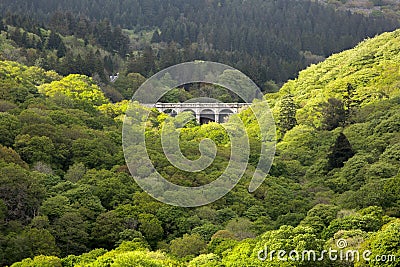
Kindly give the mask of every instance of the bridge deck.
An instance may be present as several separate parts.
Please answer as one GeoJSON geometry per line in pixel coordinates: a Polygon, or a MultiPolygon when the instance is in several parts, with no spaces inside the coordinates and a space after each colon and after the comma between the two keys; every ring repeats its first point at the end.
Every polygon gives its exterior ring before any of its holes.
{"type": "Polygon", "coordinates": [[[250,104],[248,103],[157,103],[155,104],[142,104],[142,105],[147,107],[164,108],[240,108],[250,106],[250,104]]]}

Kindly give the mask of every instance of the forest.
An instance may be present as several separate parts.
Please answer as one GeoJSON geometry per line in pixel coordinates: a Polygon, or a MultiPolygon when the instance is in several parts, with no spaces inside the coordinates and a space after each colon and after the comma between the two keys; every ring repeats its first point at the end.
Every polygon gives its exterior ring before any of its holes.
{"type": "MultiPolygon", "coordinates": [[[[0,265],[16,267],[39,266],[185,266],[194,267],[285,266],[399,266],[400,255],[400,30],[395,30],[399,23],[391,17],[376,17],[344,12],[310,1],[211,1],[102,1],[59,1],[39,0],[30,2],[4,0],[0,4],[0,114],[0,265]],[[259,158],[261,140],[253,113],[247,108],[237,115],[243,122],[248,133],[251,153],[244,177],[232,191],[214,203],[199,208],[186,208],[167,205],[152,198],[136,184],[126,164],[122,147],[123,118],[132,95],[149,76],[166,67],[193,59],[212,60],[232,65],[251,77],[261,88],[275,118],[277,143],[274,163],[263,184],[254,193],[249,193],[248,185],[259,158]],[[346,249],[370,251],[369,260],[337,260],[301,261],[260,258],[260,252],[267,247],[271,250],[315,250],[319,259],[323,250],[340,249],[338,240],[346,241],[346,249]],[[118,73],[118,80],[110,83],[109,76],[118,73]]],[[[205,137],[213,140],[218,148],[214,162],[204,171],[189,174],[173,166],[165,157],[160,140],[163,127],[169,121],[179,124],[184,117],[172,118],[154,109],[145,124],[149,155],[157,170],[174,183],[189,186],[202,185],[214,180],[226,167],[231,147],[229,136],[220,123],[199,124],[194,120],[181,128],[180,146],[186,157],[199,157],[199,144],[205,137]]],[[[223,89],[205,84],[192,84],[171,91],[162,101],[181,102],[196,97],[213,97],[225,102],[238,102],[238,97],[223,89]]],[[[145,176],[147,170],[138,164],[134,175],[145,176]]]]}
{"type": "Polygon", "coordinates": [[[150,0],[110,1],[100,0],[68,1],[38,0],[29,2],[16,0],[3,0],[0,4],[0,12],[8,25],[28,30],[37,42],[27,42],[20,30],[12,34],[11,38],[34,54],[29,60],[28,65],[34,65],[36,60],[41,60],[41,66],[47,70],[55,69],[64,76],[68,73],[97,74],[104,78],[97,64],[99,58],[104,62],[107,73],[118,72],[133,72],[148,77],[160,70],[178,63],[195,60],[208,60],[227,64],[241,70],[266,91],[271,81],[280,85],[289,79],[295,78],[298,72],[312,63],[317,63],[333,53],[351,48],[364,39],[386,31],[391,31],[399,27],[399,20],[386,16],[366,16],[348,11],[337,11],[332,7],[309,1],[279,0],[226,1],[184,0],[150,0]],[[60,42],[51,42],[49,49],[57,50],[58,56],[41,52],[39,39],[43,44],[46,34],[36,30],[40,26],[62,36],[76,36],[86,49],[76,48],[77,44],[60,44],[60,42]],[[96,45],[109,52],[106,56],[101,50],[93,49],[90,45],[96,45]],[[39,45],[35,53],[31,50],[33,45],[39,45]]]}

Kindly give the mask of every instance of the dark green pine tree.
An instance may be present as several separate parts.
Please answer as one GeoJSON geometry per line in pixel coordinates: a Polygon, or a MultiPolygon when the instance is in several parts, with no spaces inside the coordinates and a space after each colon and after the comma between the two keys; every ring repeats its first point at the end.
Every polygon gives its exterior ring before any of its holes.
{"type": "Polygon", "coordinates": [[[339,99],[333,98],[329,98],[327,102],[322,104],[321,106],[322,120],[322,129],[330,131],[340,126],[342,126],[346,119],[346,112],[344,108],[344,103],[339,99]]]}
{"type": "Polygon", "coordinates": [[[66,54],[67,50],[65,45],[63,41],[62,40],[59,44],[59,46],[57,48],[57,57],[60,58],[64,57],[66,54]]]}
{"type": "Polygon", "coordinates": [[[103,20],[97,25],[96,30],[96,34],[95,34],[97,41],[102,47],[111,52],[113,52],[113,47],[112,43],[114,42],[113,37],[111,25],[109,19],[104,19],[106,20],[103,20]]]}
{"type": "Polygon", "coordinates": [[[157,43],[161,42],[161,40],[158,30],[156,30],[153,34],[151,41],[151,43],[157,43]]]}
{"type": "Polygon", "coordinates": [[[340,133],[336,140],[335,144],[332,146],[330,154],[328,156],[328,165],[327,167],[328,171],[332,170],[336,168],[340,168],[343,167],[345,162],[349,159],[354,156],[354,152],[350,143],[346,136],[342,133],[340,133]]]}
{"type": "Polygon", "coordinates": [[[146,46],[143,51],[141,56],[138,58],[132,58],[130,62],[128,64],[128,71],[130,72],[134,72],[142,74],[143,76],[148,77],[155,73],[156,68],[155,61],[156,59],[153,51],[151,47],[152,46],[146,46]]]}
{"type": "Polygon", "coordinates": [[[96,73],[100,76],[100,79],[104,82],[108,81],[107,80],[107,78],[105,74],[104,67],[104,63],[99,50],[98,49],[95,53],[95,59],[94,63],[93,74],[97,74],[96,73]]]}
{"type": "Polygon", "coordinates": [[[75,59],[75,73],[82,74],[89,76],[90,76],[90,74],[86,67],[86,66],[85,62],[80,54],[79,53],[75,59]]]}
{"type": "Polygon", "coordinates": [[[6,25],[4,24],[2,19],[0,17],[0,33],[2,31],[6,31],[6,25]]]}
{"type": "Polygon", "coordinates": [[[277,117],[277,125],[279,137],[282,138],[285,134],[285,133],[293,128],[297,125],[296,114],[296,106],[293,100],[293,96],[291,94],[287,94],[282,99],[280,108],[279,113],[277,117]]]}
{"type": "Polygon", "coordinates": [[[59,69],[58,72],[63,75],[67,75],[72,73],[76,73],[75,70],[75,61],[72,53],[70,52],[68,53],[66,53],[65,57],[61,60],[61,64],[59,69]]]}
{"type": "Polygon", "coordinates": [[[113,51],[111,52],[116,52],[121,56],[125,57],[126,55],[129,51],[129,46],[130,42],[129,37],[128,37],[122,32],[122,28],[118,27],[115,27],[112,33],[111,39],[112,37],[111,47],[113,51]]]}
{"type": "Polygon", "coordinates": [[[21,41],[20,45],[24,47],[30,47],[30,43],[27,32],[25,31],[24,31],[21,37],[21,41]]]}
{"type": "Polygon", "coordinates": [[[48,50],[49,49],[57,49],[62,41],[59,35],[53,31],[50,34],[47,45],[48,50]]]}
{"type": "Polygon", "coordinates": [[[356,91],[352,84],[348,83],[347,86],[347,93],[344,97],[345,114],[346,120],[346,124],[350,124],[354,121],[352,121],[352,117],[356,112],[360,104],[360,101],[355,99],[355,93],[356,91]]]}
{"type": "Polygon", "coordinates": [[[41,51],[42,51],[43,47],[43,43],[42,39],[38,39],[35,44],[35,48],[41,51]]]}
{"type": "Polygon", "coordinates": [[[84,59],[87,71],[91,74],[92,76],[95,71],[96,58],[94,52],[91,50],[85,54],[85,58],[84,59]]]}
{"type": "Polygon", "coordinates": [[[112,73],[114,72],[114,68],[113,61],[111,57],[107,55],[107,56],[104,57],[104,67],[107,72],[112,73]]]}

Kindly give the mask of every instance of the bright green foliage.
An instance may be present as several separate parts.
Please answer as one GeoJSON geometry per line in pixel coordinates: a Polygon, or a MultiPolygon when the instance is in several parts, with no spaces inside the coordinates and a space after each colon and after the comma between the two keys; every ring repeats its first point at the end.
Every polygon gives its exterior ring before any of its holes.
{"type": "Polygon", "coordinates": [[[55,96],[59,94],[62,94],[69,97],[74,100],[95,106],[99,106],[108,102],[106,98],[97,85],[89,78],[85,76],[76,74],[72,74],[64,78],[59,81],[55,81],[49,84],[46,84],[39,87],[39,91],[43,93],[48,96],[55,96]]]}
{"type": "MultiPolygon", "coordinates": [[[[267,232],[261,236],[261,240],[257,243],[251,254],[251,258],[257,260],[259,265],[257,266],[305,266],[301,264],[308,261],[307,258],[309,256],[311,261],[309,266],[324,266],[322,262],[314,260],[312,259],[317,259],[321,256],[319,252],[323,250],[324,241],[318,238],[313,228],[300,226],[296,227],[286,226],[282,226],[280,229],[267,232]],[[288,253],[293,250],[300,252],[310,250],[315,250],[315,255],[312,254],[306,255],[305,261],[298,260],[297,262],[290,259],[288,253]],[[271,253],[273,250],[277,251],[282,250],[286,251],[286,255],[283,255],[283,258],[287,258],[287,261],[283,261],[279,260],[276,253],[272,255],[272,260],[271,257],[271,253]]],[[[301,252],[298,258],[302,259],[301,252]]],[[[245,264],[244,266],[254,266],[245,264]]]]}
{"type": "Polygon", "coordinates": [[[103,249],[97,249],[87,253],[85,253],[80,256],[75,256],[71,255],[65,258],[61,259],[54,257],[38,256],[33,259],[26,259],[13,265],[19,267],[50,266],[54,267],[61,266],[71,267],[75,266],[80,267],[86,266],[97,267],[103,266],[124,267],[140,266],[145,267],[160,267],[169,266],[180,267],[185,265],[160,252],[151,252],[134,242],[129,242],[123,244],[116,249],[108,252],[103,249]]]}
{"type": "Polygon", "coordinates": [[[128,103],[130,103],[126,100],[123,100],[123,101],[116,103],[112,103],[104,104],[99,107],[99,110],[104,114],[108,116],[113,118],[117,118],[124,115],[128,107],[128,103]]]}
{"type": "Polygon", "coordinates": [[[361,230],[367,232],[378,231],[384,224],[388,222],[389,218],[387,216],[383,216],[382,208],[378,207],[373,207],[371,206],[360,211],[343,217],[332,220],[329,225],[322,233],[322,237],[327,238],[333,237],[335,233],[341,230],[361,230]]]}
{"type": "Polygon", "coordinates": [[[0,99],[5,100],[16,103],[22,103],[28,99],[32,98],[38,95],[38,91],[36,86],[40,85],[60,79],[59,75],[52,71],[46,72],[45,70],[35,67],[27,67],[21,64],[15,62],[7,61],[0,61],[0,99]]]}
{"type": "MultiPolygon", "coordinates": [[[[364,41],[355,48],[332,56],[323,62],[317,65],[313,65],[300,73],[298,78],[285,84],[277,95],[282,96],[290,92],[293,96],[294,102],[302,106],[297,112],[297,118],[299,123],[309,124],[317,126],[321,125],[317,110],[318,105],[325,102],[330,98],[334,98],[343,99],[347,92],[347,87],[350,83],[355,90],[352,99],[354,101],[358,101],[362,107],[368,104],[395,97],[400,95],[398,88],[398,82],[400,75],[398,71],[400,59],[399,47],[400,37],[400,30],[383,34],[373,39],[364,41]]],[[[267,95],[270,98],[275,96],[267,95]]]]}
{"type": "Polygon", "coordinates": [[[221,266],[220,258],[216,255],[211,253],[212,254],[203,254],[195,258],[189,262],[188,267],[216,267],[221,266]]]}
{"type": "Polygon", "coordinates": [[[203,138],[209,138],[219,145],[227,145],[229,142],[229,137],[224,129],[220,124],[216,123],[209,123],[207,124],[202,126],[197,133],[197,134],[203,138]]]}
{"type": "Polygon", "coordinates": [[[400,220],[396,219],[387,224],[383,226],[381,230],[371,235],[365,242],[362,247],[371,251],[370,260],[369,262],[362,261],[354,266],[380,266],[391,267],[398,266],[400,255],[400,220]]]}
{"type": "Polygon", "coordinates": [[[225,251],[229,251],[235,247],[239,242],[238,241],[233,238],[235,238],[233,234],[226,230],[221,230],[219,231],[213,235],[212,240],[208,243],[207,248],[208,251],[213,253],[221,257],[222,257],[225,252],[225,251]]]}
{"type": "Polygon", "coordinates": [[[108,266],[120,267],[121,266],[131,267],[132,266],[155,267],[173,266],[179,267],[184,265],[166,255],[166,254],[159,252],[151,252],[141,244],[136,242],[125,242],[115,249],[108,252],[102,249],[94,250],[89,253],[85,253],[78,257],[72,255],[62,259],[63,265],[68,267],[77,266],[89,266],[93,267],[108,266]]]}
{"type": "Polygon", "coordinates": [[[241,242],[234,246],[231,250],[227,250],[222,260],[222,266],[232,267],[249,266],[259,266],[261,262],[257,259],[257,255],[255,258],[252,254],[256,244],[255,240],[246,240],[241,242]]]}
{"type": "MultiPolygon", "coordinates": [[[[102,256],[94,262],[84,266],[90,266],[95,267],[99,266],[126,267],[136,266],[151,267],[177,266],[182,266],[182,265],[160,252],[137,251],[117,252],[112,251],[102,256]]],[[[82,266],[81,264],[77,266],[82,266]]]]}
{"type": "Polygon", "coordinates": [[[62,265],[61,260],[58,258],[54,256],[36,256],[38,257],[34,257],[33,260],[29,258],[24,260],[21,262],[13,264],[12,267],[34,267],[38,266],[45,267],[61,267],[62,265]]]}
{"type": "MultiPolygon", "coordinates": [[[[321,132],[315,131],[315,129],[309,126],[303,125],[298,125],[288,132],[286,134],[282,141],[277,144],[277,156],[283,159],[288,160],[296,160],[300,162],[302,166],[309,166],[313,164],[316,160],[320,160],[321,158],[326,156],[329,150],[334,143],[336,137],[333,132],[321,132]],[[313,148],[318,147],[318,150],[313,148]]],[[[287,175],[293,175],[293,173],[287,173],[287,175]]]]}
{"type": "Polygon", "coordinates": [[[62,259],[61,258],[62,264],[63,266],[67,267],[71,267],[88,264],[95,261],[97,258],[107,253],[107,250],[103,249],[95,249],[91,251],[90,252],[81,254],[80,256],[70,255],[62,259]]]}

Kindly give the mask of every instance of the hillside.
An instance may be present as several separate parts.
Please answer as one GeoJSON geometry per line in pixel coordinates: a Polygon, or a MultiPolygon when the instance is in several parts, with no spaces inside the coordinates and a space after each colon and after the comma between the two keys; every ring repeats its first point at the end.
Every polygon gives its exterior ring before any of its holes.
{"type": "Polygon", "coordinates": [[[352,101],[357,103],[360,108],[364,108],[369,104],[377,103],[381,101],[388,100],[399,96],[400,76],[399,70],[400,54],[400,30],[383,34],[375,38],[364,41],[355,48],[332,56],[320,64],[311,66],[305,70],[300,72],[297,79],[287,82],[276,95],[269,95],[271,98],[280,97],[285,94],[292,94],[295,101],[300,108],[298,112],[298,118],[300,123],[318,125],[316,118],[318,106],[329,98],[337,98],[344,100],[348,94],[348,87],[352,86],[352,101]]]}
{"type": "MultiPolygon", "coordinates": [[[[397,266],[398,262],[350,262],[325,260],[315,262],[259,260],[259,251],[265,248],[291,250],[337,248],[337,239],[345,239],[350,249],[371,250],[371,258],[380,255],[394,255],[400,260],[400,141],[400,29],[362,42],[355,48],[332,56],[323,62],[303,70],[297,79],[286,83],[278,93],[265,95],[273,108],[277,125],[279,141],[273,166],[263,185],[253,194],[248,193],[247,186],[258,152],[252,147],[252,157],[243,181],[225,197],[205,207],[189,209],[169,206],[153,200],[134,183],[127,171],[121,148],[121,116],[125,102],[112,104],[92,79],[82,75],[60,76],[54,72],[3,60],[0,65],[0,87],[1,93],[0,112],[0,265],[19,266],[277,266],[397,266]]],[[[151,141],[148,150],[159,171],[178,184],[196,185],[208,182],[218,176],[229,159],[229,143],[226,132],[217,124],[198,125],[194,122],[186,126],[181,137],[181,147],[188,157],[198,155],[198,142],[206,137],[216,141],[218,153],[214,163],[204,171],[190,175],[173,167],[165,158],[159,139],[166,116],[155,111],[147,123],[146,136],[151,141]]],[[[248,131],[257,128],[248,109],[240,114],[248,131]]],[[[255,132],[250,135],[250,144],[260,144],[255,132]]],[[[145,174],[146,170],[138,166],[137,171],[145,174]]]]}
{"type": "Polygon", "coordinates": [[[267,86],[266,82],[271,80],[280,85],[289,79],[296,77],[298,72],[312,63],[319,62],[330,55],[352,47],[365,38],[396,29],[400,24],[397,19],[383,16],[366,16],[333,8],[331,5],[323,5],[319,1],[303,0],[254,0],[250,1],[236,0],[98,0],[61,1],[49,0],[38,0],[31,2],[20,0],[1,0],[0,5],[0,13],[8,25],[26,28],[32,24],[40,25],[64,36],[72,35],[83,39],[85,44],[97,45],[124,58],[125,64],[111,63],[107,58],[106,71],[124,73],[134,72],[149,77],[156,72],[174,64],[199,59],[220,62],[236,67],[253,79],[264,90],[267,86]],[[130,32],[131,43],[126,43],[127,39],[123,32],[130,32]]]}

